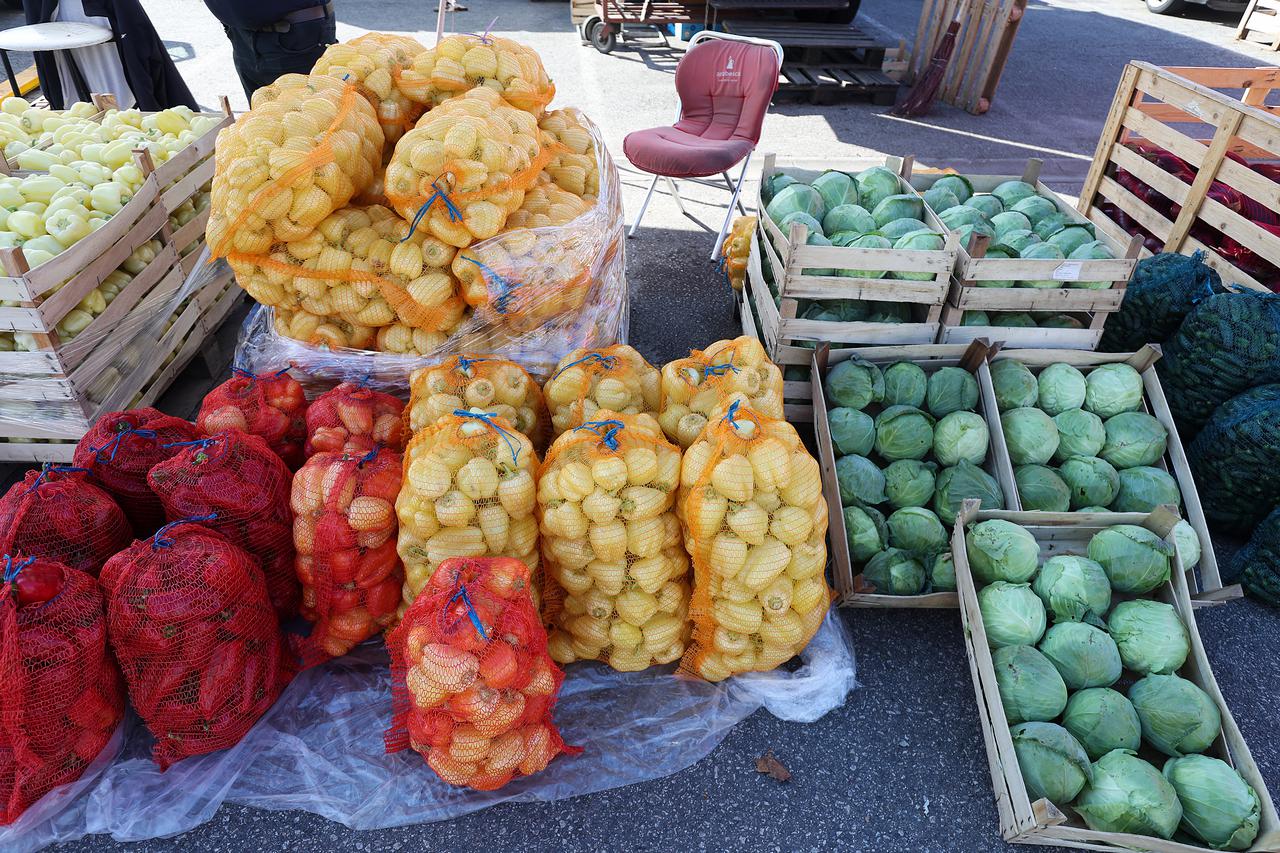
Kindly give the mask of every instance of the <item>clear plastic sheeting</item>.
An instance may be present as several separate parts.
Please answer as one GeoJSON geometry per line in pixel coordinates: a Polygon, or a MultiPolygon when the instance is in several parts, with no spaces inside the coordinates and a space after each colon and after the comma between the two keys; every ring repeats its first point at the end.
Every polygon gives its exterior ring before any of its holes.
{"type": "Polygon", "coordinates": [[[271,308],[257,307],[247,320],[237,349],[236,366],[254,372],[271,372],[287,365],[309,391],[326,390],[341,381],[367,381],[376,389],[404,396],[410,371],[458,353],[485,353],[507,358],[520,364],[541,381],[551,376],[562,356],[577,348],[600,348],[627,341],[629,315],[625,271],[623,222],[619,173],[596,127],[575,110],[576,119],[590,131],[599,170],[599,194],[590,210],[563,225],[514,229],[469,246],[453,263],[454,272],[464,274],[484,294],[482,299],[469,295],[475,311],[454,334],[430,351],[418,353],[379,352],[307,342],[287,336],[285,317],[271,308]]]}
{"type": "Polygon", "coordinates": [[[810,723],[842,704],[855,685],[855,658],[847,630],[833,610],[803,653],[797,669],[742,675],[717,684],[673,676],[671,666],[623,674],[596,662],[570,664],[554,716],[567,743],[584,748],[580,755],[559,757],[544,771],[487,793],[444,784],[415,752],[384,754],[383,735],[391,719],[390,676],[382,644],[366,643],[347,656],[302,673],[241,743],[229,750],[185,759],[162,773],[149,759],[150,737],[131,716],[121,758],[106,767],[112,744],[79,782],[48,794],[11,826],[0,830],[0,849],[22,853],[89,834],[106,833],[121,842],[176,835],[208,821],[224,802],[265,809],[310,811],[359,831],[451,819],[502,802],[554,801],[664,777],[692,765],[713,751],[733,726],[762,707],[784,720],[810,723]]]}

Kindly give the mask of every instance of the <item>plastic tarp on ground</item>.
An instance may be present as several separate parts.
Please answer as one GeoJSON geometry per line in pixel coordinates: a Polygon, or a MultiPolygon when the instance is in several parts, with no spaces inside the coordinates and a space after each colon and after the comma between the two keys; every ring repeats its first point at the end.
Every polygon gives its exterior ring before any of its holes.
{"type": "Polygon", "coordinates": [[[813,722],[841,704],[856,685],[854,655],[849,635],[838,614],[831,612],[793,670],[743,674],[718,684],[674,677],[670,666],[623,674],[595,662],[570,665],[554,716],[567,742],[585,748],[579,756],[559,756],[546,770],[488,793],[456,788],[443,783],[416,752],[385,755],[382,736],[391,719],[388,659],[381,643],[365,643],[352,654],[302,673],[241,743],[229,750],[185,759],[162,773],[150,759],[150,736],[133,714],[82,779],[48,794],[12,825],[0,830],[0,849],[20,853],[100,832],[122,842],[176,835],[210,820],[223,802],[274,810],[306,810],[361,831],[446,820],[502,802],[554,801],[664,777],[690,766],[709,754],[737,723],[763,707],[784,721],[813,722]]]}

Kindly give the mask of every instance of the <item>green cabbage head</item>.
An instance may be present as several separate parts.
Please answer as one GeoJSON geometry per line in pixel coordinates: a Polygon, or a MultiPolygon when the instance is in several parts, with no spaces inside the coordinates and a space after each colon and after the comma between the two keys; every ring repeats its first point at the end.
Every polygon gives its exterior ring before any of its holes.
{"type": "Polygon", "coordinates": [[[1016,725],[1010,731],[1020,770],[1031,800],[1046,799],[1061,807],[1071,802],[1092,776],[1092,768],[1088,755],[1078,741],[1062,726],[1046,722],[1028,722],[1016,725]]]}
{"type": "Polygon", "coordinates": [[[1010,725],[1026,721],[1049,721],[1055,719],[1063,712],[1068,700],[1066,685],[1054,665],[1041,653],[1031,645],[1015,645],[994,649],[992,659],[997,685],[1007,721],[1010,725]]]}
{"type": "Polygon", "coordinates": [[[1091,829],[1103,832],[1120,832],[1171,838],[1177,828],[1182,816],[1182,808],[1174,788],[1152,765],[1126,750],[1115,750],[1105,755],[1093,764],[1093,779],[1079,794],[1073,806],[1091,829]]]}
{"type": "Polygon", "coordinates": [[[1004,519],[990,519],[973,524],[966,536],[966,553],[975,578],[980,583],[1003,581],[1020,584],[1030,580],[1038,569],[1040,548],[1033,535],[1020,526],[1004,519]]]}
{"type": "Polygon", "coordinates": [[[1055,555],[1044,562],[1033,582],[1033,589],[1046,605],[1056,622],[1081,621],[1089,618],[1101,620],[1105,616],[1111,604],[1111,587],[1103,568],[1093,560],[1075,555],[1055,555]]]}
{"type": "Polygon", "coordinates": [[[1084,376],[1077,368],[1062,362],[1048,365],[1038,376],[1038,393],[1039,407],[1050,416],[1055,416],[1065,411],[1081,408],[1085,402],[1086,392],[1086,381],[1084,376]]]}
{"type": "Polygon", "coordinates": [[[1084,622],[1064,621],[1050,627],[1038,647],[1058,669],[1069,689],[1074,690],[1095,687],[1109,687],[1121,679],[1122,663],[1116,644],[1105,631],[1084,622]]]}
{"type": "Polygon", "coordinates": [[[1141,374],[1128,364],[1116,363],[1095,367],[1086,378],[1086,391],[1084,408],[1102,418],[1106,419],[1123,412],[1136,411],[1141,408],[1143,399],[1143,382],[1141,374]]]}
{"type": "Polygon", "coordinates": [[[923,589],[926,578],[925,569],[915,555],[899,548],[891,547],[872,557],[863,568],[862,573],[864,580],[874,586],[878,594],[901,595],[916,595],[923,589]]]}
{"type": "Polygon", "coordinates": [[[1058,447],[1059,441],[1056,425],[1051,417],[1039,408],[1024,407],[1006,411],[1001,416],[1001,422],[1010,458],[1015,465],[1044,464],[1051,460],[1058,447]]]}
{"type": "Polygon", "coordinates": [[[1097,687],[1077,691],[1071,695],[1062,717],[1062,725],[1076,737],[1093,761],[1115,749],[1138,751],[1141,741],[1141,726],[1137,713],[1127,698],[1116,690],[1106,687],[1097,687]]]}
{"type": "Polygon", "coordinates": [[[986,458],[989,440],[989,432],[985,419],[976,413],[964,411],[954,411],[944,416],[935,426],[933,440],[933,454],[941,465],[948,466],[954,465],[963,459],[975,464],[981,464],[986,458]]]}
{"type": "Polygon", "coordinates": [[[1168,604],[1147,599],[1134,599],[1117,604],[1108,619],[1108,630],[1116,644],[1124,666],[1137,674],[1167,674],[1175,672],[1184,664],[1190,650],[1190,640],[1186,627],[1174,607],[1168,604]]]}
{"type": "Polygon", "coordinates": [[[1043,604],[1026,583],[1016,584],[996,580],[978,591],[978,602],[989,646],[993,648],[1015,645],[1036,645],[1043,635],[1046,627],[1046,614],[1043,604]]]}
{"type": "Polygon", "coordinates": [[[884,471],[885,481],[885,493],[889,503],[896,508],[926,506],[934,495],[937,467],[934,463],[911,459],[893,461],[884,471]]]}
{"type": "Polygon", "coordinates": [[[1102,565],[1115,591],[1142,595],[1169,581],[1173,548],[1153,532],[1135,525],[1121,524],[1100,531],[1091,538],[1087,550],[1088,557],[1102,565]]]}
{"type": "Polygon", "coordinates": [[[1132,685],[1129,690],[1129,697],[1139,717],[1144,739],[1157,750],[1173,757],[1203,752],[1209,748],[1220,732],[1221,716],[1217,705],[1205,691],[1190,681],[1175,675],[1152,674],[1146,676],[1132,685]]]}
{"type": "Polygon", "coordinates": [[[1225,850],[1247,850],[1253,843],[1259,830],[1261,804],[1258,794],[1229,764],[1219,759],[1201,755],[1191,755],[1166,761],[1162,773],[1175,790],[1183,807],[1182,828],[1214,849],[1225,850]]]}

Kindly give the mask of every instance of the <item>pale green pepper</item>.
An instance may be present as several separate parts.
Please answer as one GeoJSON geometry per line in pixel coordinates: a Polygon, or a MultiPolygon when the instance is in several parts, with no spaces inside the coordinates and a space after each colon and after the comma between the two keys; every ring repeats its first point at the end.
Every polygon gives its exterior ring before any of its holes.
{"type": "Polygon", "coordinates": [[[85,217],[71,210],[61,209],[46,217],[45,227],[49,235],[55,239],[63,248],[68,248],[93,232],[85,217]]]}
{"type": "Polygon", "coordinates": [[[72,168],[76,170],[80,180],[89,186],[93,186],[110,181],[113,177],[110,169],[100,163],[89,160],[80,160],[72,164],[72,168]]]}
{"type": "Polygon", "coordinates": [[[48,171],[51,166],[60,163],[56,156],[44,150],[30,148],[17,155],[15,159],[17,165],[23,169],[35,171],[48,171]]]}
{"type": "Polygon", "coordinates": [[[141,186],[145,178],[141,170],[136,164],[131,162],[116,169],[113,173],[112,180],[121,183],[134,190],[141,186]]]}
{"type": "Polygon", "coordinates": [[[10,209],[14,209],[25,203],[25,201],[18,188],[20,182],[11,179],[0,181],[0,206],[10,209]]]}
{"type": "Polygon", "coordinates": [[[23,248],[24,254],[28,254],[33,251],[38,251],[47,253],[52,257],[62,253],[66,247],[53,237],[47,234],[23,242],[23,248]]]}
{"type": "Polygon", "coordinates": [[[121,184],[114,181],[97,185],[90,191],[90,207],[103,213],[114,214],[119,211],[128,200],[124,193],[125,187],[121,184]]]}
{"type": "Polygon", "coordinates": [[[20,235],[10,230],[0,231],[0,248],[16,248],[22,245],[23,241],[20,235]]]}
{"type": "Polygon", "coordinates": [[[17,210],[10,214],[6,223],[8,229],[25,240],[45,234],[43,222],[40,215],[29,211],[17,210]]]}
{"type": "Polygon", "coordinates": [[[51,165],[48,170],[51,175],[58,178],[65,183],[78,182],[81,180],[79,173],[72,167],[59,162],[51,165]]]}
{"type": "Polygon", "coordinates": [[[51,175],[32,175],[23,179],[20,186],[20,192],[27,201],[36,201],[46,203],[50,201],[54,192],[66,184],[63,181],[51,175]]]}

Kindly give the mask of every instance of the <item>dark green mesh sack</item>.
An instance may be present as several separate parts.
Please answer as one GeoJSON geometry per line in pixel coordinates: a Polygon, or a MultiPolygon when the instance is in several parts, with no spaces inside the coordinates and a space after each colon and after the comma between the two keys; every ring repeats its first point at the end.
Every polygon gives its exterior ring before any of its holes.
{"type": "Polygon", "coordinates": [[[1184,440],[1194,437],[1221,404],[1253,386],[1280,381],[1280,295],[1249,291],[1214,295],[1200,301],[1186,317],[1176,335],[1164,346],[1164,357],[1157,364],[1158,373],[1171,410],[1184,440]]]}
{"type": "Polygon", "coordinates": [[[1175,334],[1183,320],[1198,302],[1209,296],[1225,292],[1218,272],[1203,263],[1204,253],[1201,249],[1191,256],[1174,253],[1160,253],[1139,262],[1126,288],[1121,308],[1108,319],[1098,350],[1109,352],[1133,352],[1147,343],[1163,343],[1175,334]]]}
{"type": "Polygon", "coordinates": [[[1272,384],[1251,389],[1221,405],[1186,451],[1207,520],[1216,529],[1247,536],[1273,506],[1280,504],[1280,385],[1272,384]]]}
{"type": "Polygon", "coordinates": [[[1280,606],[1280,505],[1262,521],[1254,531],[1247,544],[1239,550],[1229,566],[1224,582],[1239,581],[1247,593],[1274,606],[1280,606]]]}

